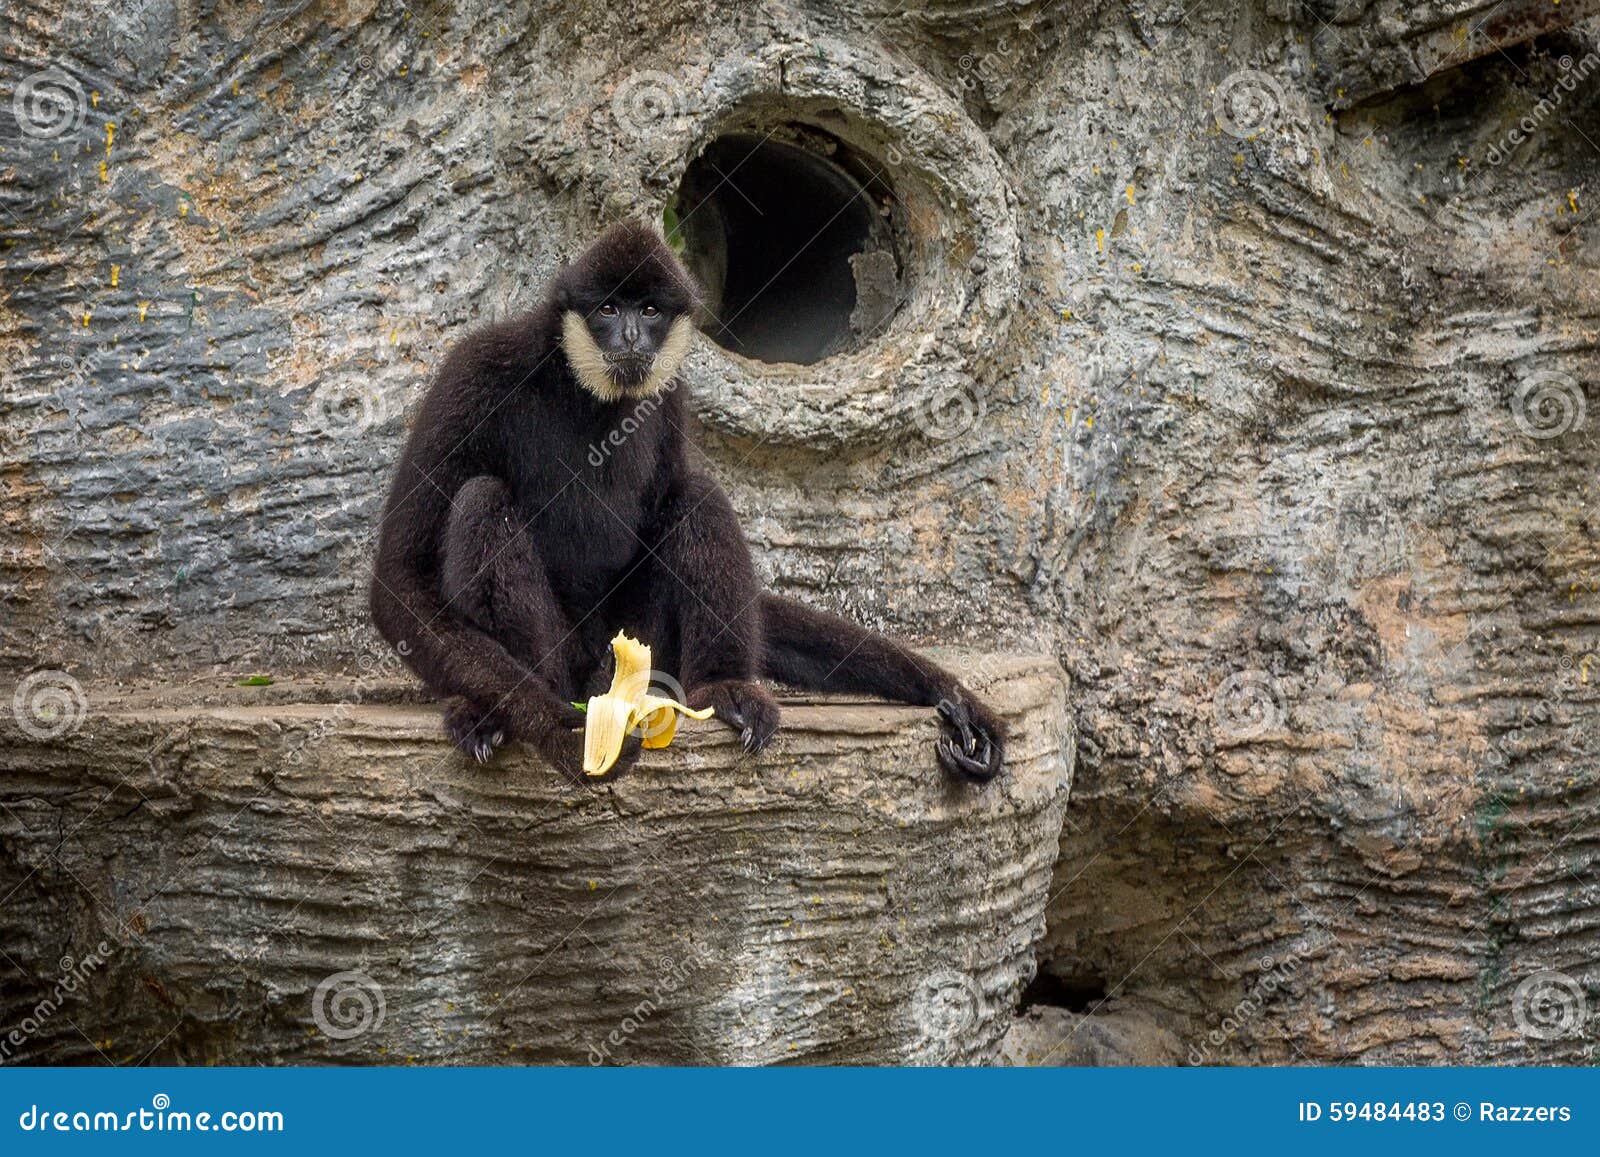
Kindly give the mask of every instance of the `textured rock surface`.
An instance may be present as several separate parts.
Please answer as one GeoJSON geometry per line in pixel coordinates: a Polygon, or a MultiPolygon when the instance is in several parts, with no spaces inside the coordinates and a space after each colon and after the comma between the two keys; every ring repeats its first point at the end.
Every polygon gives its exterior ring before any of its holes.
{"type": "Polygon", "coordinates": [[[1167,1025],[1170,1019],[1161,1009],[1115,1007],[1109,1002],[1091,1015],[1049,1005],[1035,1006],[1018,1017],[1003,1043],[1001,1063],[1022,1067],[1059,1066],[1169,1066],[1184,1063],[1183,1045],[1167,1025]]]}
{"type": "Polygon", "coordinates": [[[108,946],[83,988],[29,1038],[18,1060],[195,1063],[415,1060],[420,1063],[960,1063],[992,1059],[1034,962],[1070,778],[1072,749],[1060,670],[1051,660],[992,660],[990,685],[1015,731],[1012,774],[985,790],[951,782],[932,761],[933,713],[869,703],[786,704],[783,740],[759,761],[745,759],[728,729],[698,724],[617,784],[573,791],[527,755],[480,769],[443,742],[437,707],[406,703],[394,684],[325,682],[210,692],[207,705],[172,706],[173,693],[91,695],[95,713],[72,737],[44,743],[0,724],[1,1024],[24,1021],[61,959],[108,946]]]}
{"type": "Polygon", "coordinates": [[[806,369],[767,366],[706,346],[691,364],[707,448],[773,585],[920,639],[1053,651],[1073,673],[1082,795],[1069,811],[1042,967],[1088,1002],[1073,1017],[1148,1012],[1196,1060],[1590,1060],[1600,1028],[1597,905],[1600,581],[1595,495],[1597,33],[1584,3],[972,3],[656,4],[648,11],[574,3],[139,3],[108,14],[41,0],[0,12],[0,99],[49,67],[63,70],[86,98],[61,133],[24,135],[0,114],[0,373],[0,655],[17,672],[60,667],[90,680],[145,664],[347,670],[371,644],[358,597],[383,479],[428,368],[463,325],[513,308],[605,219],[666,204],[691,157],[721,130],[819,126],[881,165],[903,213],[907,303],[874,343],[806,369]]]}
{"type": "Polygon", "coordinates": [[[1317,0],[1304,6],[1304,25],[1315,30],[1313,56],[1321,65],[1321,93],[1332,106],[1345,109],[1373,96],[1413,86],[1487,54],[1505,51],[1546,33],[1563,29],[1600,11],[1594,0],[1568,0],[1563,4],[1534,0],[1323,0],[1317,0]]]}

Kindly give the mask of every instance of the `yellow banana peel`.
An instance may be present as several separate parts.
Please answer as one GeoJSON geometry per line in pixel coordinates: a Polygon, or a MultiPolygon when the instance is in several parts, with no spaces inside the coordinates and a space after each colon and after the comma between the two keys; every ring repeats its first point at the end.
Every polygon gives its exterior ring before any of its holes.
{"type": "Polygon", "coordinates": [[[583,769],[587,775],[598,776],[609,770],[620,754],[624,738],[637,728],[644,748],[667,748],[676,733],[678,713],[701,721],[713,716],[713,708],[694,710],[673,699],[650,694],[651,651],[648,646],[620,631],[611,642],[616,664],[612,684],[607,693],[591,697],[587,704],[583,769]]]}

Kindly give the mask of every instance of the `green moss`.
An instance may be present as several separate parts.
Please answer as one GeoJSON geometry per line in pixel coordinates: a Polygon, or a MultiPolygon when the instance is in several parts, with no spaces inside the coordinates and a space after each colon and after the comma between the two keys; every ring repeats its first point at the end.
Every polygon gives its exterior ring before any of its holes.
{"type": "Polygon", "coordinates": [[[674,252],[681,255],[684,251],[685,245],[675,204],[669,203],[663,208],[662,222],[665,239],[674,252]]]}

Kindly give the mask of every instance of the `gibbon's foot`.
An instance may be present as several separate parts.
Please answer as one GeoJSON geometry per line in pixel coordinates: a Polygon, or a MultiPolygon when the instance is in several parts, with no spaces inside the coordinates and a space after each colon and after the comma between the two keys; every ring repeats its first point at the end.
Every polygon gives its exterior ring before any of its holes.
{"type": "Polygon", "coordinates": [[[585,739],[583,731],[557,727],[542,736],[530,737],[530,741],[549,764],[575,785],[596,785],[616,780],[629,769],[639,756],[642,749],[641,739],[632,735],[625,737],[618,758],[604,774],[588,775],[583,769],[585,739]]]}
{"type": "Polygon", "coordinates": [[[480,764],[487,764],[492,759],[495,749],[506,742],[510,735],[510,730],[503,718],[495,711],[486,711],[465,698],[455,697],[447,702],[444,717],[445,730],[456,747],[480,764]]]}
{"type": "Polygon", "coordinates": [[[746,752],[754,754],[765,748],[779,727],[780,709],[770,693],[754,681],[726,680],[701,685],[688,694],[688,705],[698,710],[710,705],[715,711],[714,717],[740,732],[741,742],[746,752]]]}
{"type": "Polygon", "coordinates": [[[950,773],[975,782],[988,782],[1004,771],[1004,726],[982,705],[962,693],[939,700],[937,711],[948,734],[936,741],[936,753],[941,765],[950,773]]]}

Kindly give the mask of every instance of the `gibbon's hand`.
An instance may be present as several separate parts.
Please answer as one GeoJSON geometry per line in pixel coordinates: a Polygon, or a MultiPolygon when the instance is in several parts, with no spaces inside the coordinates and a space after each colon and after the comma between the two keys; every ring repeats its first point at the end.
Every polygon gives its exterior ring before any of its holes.
{"type": "Polygon", "coordinates": [[[688,705],[697,710],[709,706],[715,709],[714,717],[741,733],[741,742],[746,752],[754,754],[762,750],[771,740],[779,725],[780,709],[770,693],[757,683],[739,680],[727,680],[700,685],[688,693],[688,705]]]}
{"type": "MultiPolygon", "coordinates": [[[[480,764],[490,763],[497,748],[514,740],[534,738],[515,724],[515,705],[507,704],[485,709],[465,697],[455,696],[446,702],[444,717],[445,730],[456,747],[480,764]]],[[[574,707],[563,705],[554,723],[558,730],[584,727],[585,715],[574,707]]]]}
{"type": "Polygon", "coordinates": [[[937,710],[947,734],[936,741],[936,754],[941,765],[949,772],[976,782],[986,782],[998,776],[1004,769],[1004,725],[981,703],[961,689],[938,703],[937,710]]]}
{"type": "Polygon", "coordinates": [[[583,730],[558,728],[542,735],[530,737],[529,741],[549,764],[576,786],[593,786],[613,781],[621,777],[639,757],[642,747],[640,739],[631,735],[625,738],[618,758],[604,773],[596,775],[586,774],[583,769],[585,743],[583,730]]]}
{"type": "Polygon", "coordinates": [[[457,696],[448,700],[445,707],[444,722],[446,733],[457,748],[481,765],[489,763],[496,749],[513,737],[510,725],[503,712],[483,708],[465,698],[457,696]]]}

